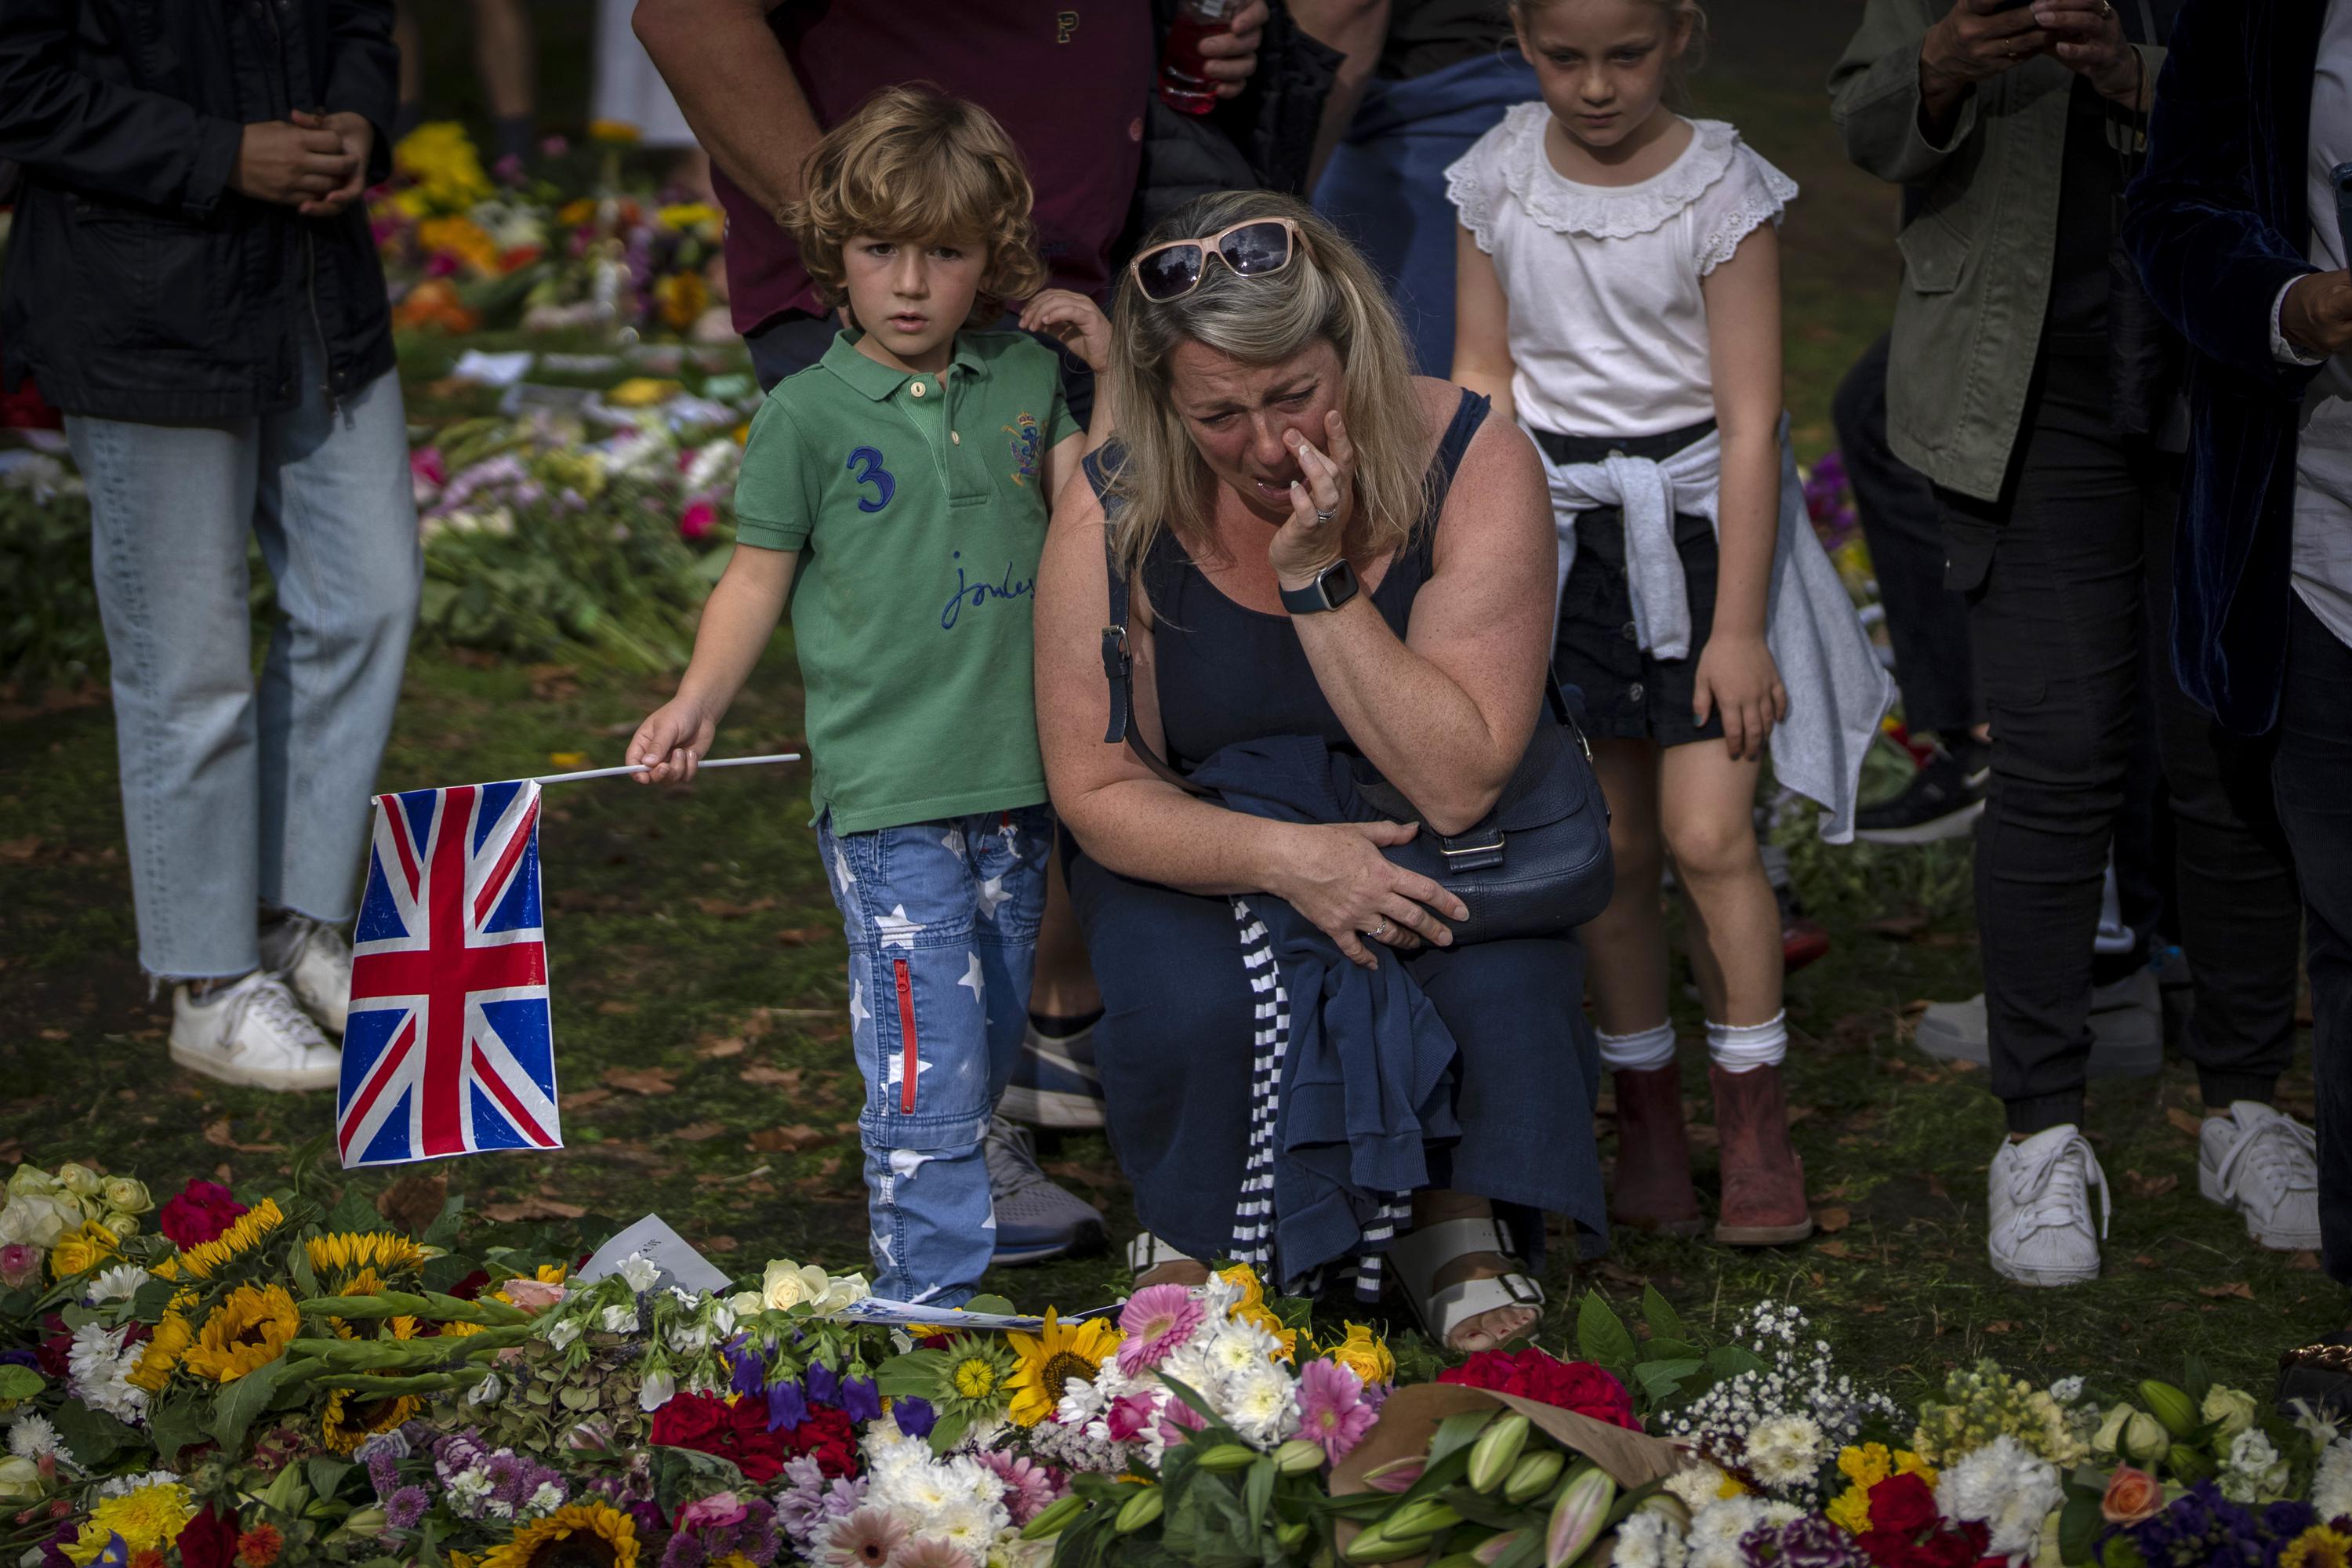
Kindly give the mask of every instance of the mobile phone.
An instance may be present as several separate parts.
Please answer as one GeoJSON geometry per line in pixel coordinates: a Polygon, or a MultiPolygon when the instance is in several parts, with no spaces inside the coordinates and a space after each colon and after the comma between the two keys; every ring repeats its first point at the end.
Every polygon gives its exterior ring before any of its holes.
{"type": "Polygon", "coordinates": [[[2331,173],[2331,183],[2334,188],[2339,225],[2338,242],[2340,249],[2352,260],[2352,161],[2335,165],[2331,173]]]}

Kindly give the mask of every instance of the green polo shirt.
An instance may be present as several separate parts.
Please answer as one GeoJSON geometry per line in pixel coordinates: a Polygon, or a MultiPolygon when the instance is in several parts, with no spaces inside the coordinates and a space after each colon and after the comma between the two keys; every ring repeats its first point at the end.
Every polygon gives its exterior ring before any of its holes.
{"type": "Polygon", "coordinates": [[[1020,332],[961,332],[950,367],[939,374],[894,371],[858,353],[853,334],[838,335],[818,363],[779,383],[752,421],[736,491],[737,540],[745,545],[801,552],[791,611],[805,690],[814,816],[831,812],[835,832],[854,832],[1040,804],[1046,796],[1034,706],[1032,596],[1052,498],[1045,491],[1045,454],[1079,427],[1063,400],[1056,356],[1020,332]]]}

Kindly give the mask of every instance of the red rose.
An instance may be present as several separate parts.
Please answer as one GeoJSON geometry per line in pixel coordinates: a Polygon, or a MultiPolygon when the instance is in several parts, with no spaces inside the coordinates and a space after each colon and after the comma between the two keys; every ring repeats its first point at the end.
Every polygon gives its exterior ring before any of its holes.
{"type": "Polygon", "coordinates": [[[650,1439],[656,1445],[688,1448],[720,1457],[732,1462],[753,1483],[765,1483],[781,1473],[786,1453],[781,1436],[765,1430],[765,1403],[740,1398],[730,1404],[719,1396],[679,1393],[655,1413],[650,1439]]]}
{"type": "Polygon", "coordinates": [[[830,1479],[856,1476],[857,1443],[854,1424],[845,1412],[834,1406],[818,1406],[799,1425],[774,1434],[785,1443],[792,1457],[813,1456],[817,1459],[822,1474],[830,1479]]]}
{"type": "Polygon", "coordinates": [[[1938,1525],[1940,1516],[1933,1491],[1920,1477],[1907,1473],[1890,1476],[1875,1483],[1867,1493],[1869,1521],[1873,1532],[1885,1531],[1913,1539],[1938,1525]]]}
{"type": "Polygon", "coordinates": [[[1476,1352],[1460,1366],[1441,1372],[1438,1382],[1500,1392],[1567,1409],[1622,1428],[1640,1430],[1627,1390],[1612,1373],[1592,1363],[1564,1363],[1534,1346],[1514,1353],[1493,1351],[1476,1352]]]}
{"type": "Polygon", "coordinates": [[[44,1315],[41,1321],[46,1332],[37,1346],[36,1353],[41,1371],[50,1378],[64,1379],[69,1375],[69,1359],[72,1343],[72,1332],[66,1329],[60,1313],[52,1312],[44,1315]]]}
{"type": "Polygon", "coordinates": [[[174,1245],[184,1250],[215,1239],[247,1211],[226,1187],[213,1182],[192,1179],[182,1191],[164,1205],[158,1217],[159,1228],[174,1245]]]}
{"type": "Polygon", "coordinates": [[[208,1508],[195,1514],[178,1535],[176,1544],[184,1568],[229,1568],[235,1554],[238,1532],[235,1516],[223,1516],[215,1508],[208,1508]]]}

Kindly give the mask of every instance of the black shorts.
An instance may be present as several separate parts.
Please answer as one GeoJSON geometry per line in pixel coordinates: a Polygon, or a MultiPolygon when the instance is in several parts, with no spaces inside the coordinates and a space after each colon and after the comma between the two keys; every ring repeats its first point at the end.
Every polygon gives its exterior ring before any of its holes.
{"type": "MultiPolygon", "coordinates": [[[[1678,514],[1672,529],[1683,569],[1689,607],[1690,649],[1684,659],[1660,659],[1639,647],[1625,559],[1625,532],[1620,510],[1609,508],[1577,514],[1575,559],[1562,593],[1553,668],[1559,682],[1580,689],[1592,736],[1652,741],[1664,747],[1723,737],[1719,713],[1699,725],[1692,718],[1697,661],[1709,636],[1716,606],[1719,558],[1714,526],[1702,515],[1678,514]]],[[[1537,437],[1555,462],[1595,461],[1612,446],[1636,456],[1661,458],[1706,435],[1712,423],[1662,437],[1613,442],[1542,434],[1537,437]]]]}

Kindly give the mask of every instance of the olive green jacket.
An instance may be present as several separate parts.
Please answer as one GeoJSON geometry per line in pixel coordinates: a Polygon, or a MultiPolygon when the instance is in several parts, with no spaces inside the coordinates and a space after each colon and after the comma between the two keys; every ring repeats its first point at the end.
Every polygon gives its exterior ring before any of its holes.
{"type": "MultiPolygon", "coordinates": [[[[2037,58],[1978,86],[1964,100],[1948,142],[1931,142],[1920,128],[1919,53],[1927,30],[1950,7],[1948,0],[1867,0],[1863,22],[1832,74],[1832,114],[1856,165],[1913,192],[1897,241],[1905,268],[1894,321],[1888,389],[1889,443],[1900,458],[1940,485],[1989,501],[1999,497],[2023,413],[2051,288],[2072,71],[2049,57],[2037,58]]],[[[2164,50],[2142,47],[2148,80],[2154,81],[2164,50]]]]}

